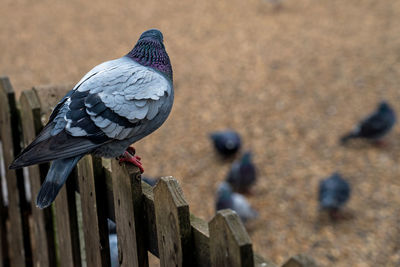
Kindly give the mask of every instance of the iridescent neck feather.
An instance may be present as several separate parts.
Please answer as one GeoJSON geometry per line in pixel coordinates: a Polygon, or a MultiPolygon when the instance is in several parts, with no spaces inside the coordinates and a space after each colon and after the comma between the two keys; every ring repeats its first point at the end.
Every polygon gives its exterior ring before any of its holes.
{"type": "Polygon", "coordinates": [[[160,72],[164,74],[172,80],[173,80],[173,75],[172,68],[169,57],[162,42],[153,38],[144,38],[139,40],[135,46],[135,47],[126,55],[142,65],[150,67],[155,69],[160,72]]]}

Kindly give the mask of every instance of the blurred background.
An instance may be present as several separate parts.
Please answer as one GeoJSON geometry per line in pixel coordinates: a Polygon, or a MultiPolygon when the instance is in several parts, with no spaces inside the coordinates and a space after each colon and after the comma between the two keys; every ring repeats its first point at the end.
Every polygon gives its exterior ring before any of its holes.
{"type": "Polygon", "coordinates": [[[243,140],[243,149],[251,149],[258,172],[258,180],[253,193],[248,199],[260,216],[248,226],[255,251],[279,264],[293,254],[308,253],[321,266],[400,266],[400,181],[399,177],[400,135],[397,125],[387,138],[388,145],[381,147],[366,145],[346,147],[340,145],[338,139],[362,118],[373,111],[380,100],[386,99],[396,111],[400,111],[400,1],[391,0],[383,1],[252,0],[248,1],[154,1],[49,1],[3,0],[0,12],[0,74],[9,76],[17,93],[36,85],[75,83],[90,69],[101,62],[120,57],[130,51],[142,32],[150,28],[158,28],[163,32],[165,45],[171,59],[174,72],[175,101],[172,113],[166,123],[156,132],[135,145],[144,165],[146,175],[155,177],[172,175],[179,180],[192,212],[207,221],[215,214],[215,194],[218,184],[226,177],[231,164],[216,154],[208,137],[209,132],[230,128],[239,132],[243,140]],[[317,200],[319,180],[339,171],[352,186],[352,195],[346,207],[349,218],[339,222],[320,219],[317,200]]]}

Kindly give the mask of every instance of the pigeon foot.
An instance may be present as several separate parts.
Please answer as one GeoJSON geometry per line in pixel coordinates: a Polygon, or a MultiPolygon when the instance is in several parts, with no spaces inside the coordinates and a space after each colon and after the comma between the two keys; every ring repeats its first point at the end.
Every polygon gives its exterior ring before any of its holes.
{"type": "Polygon", "coordinates": [[[136,166],[140,169],[141,173],[145,172],[144,171],[141,161],[141,157],[137,156],[133,156],[135,155],[135,148],[131,147],[128,147],[124,154],[119,157],[118,159],[120,164],[122,164],[122,162],[128,162],[136,166]]]}

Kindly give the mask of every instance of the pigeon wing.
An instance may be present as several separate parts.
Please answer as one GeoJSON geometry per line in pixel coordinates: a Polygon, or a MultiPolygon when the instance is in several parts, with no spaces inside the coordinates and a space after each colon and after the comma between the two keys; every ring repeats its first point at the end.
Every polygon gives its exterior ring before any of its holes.
{"type": "Polygon", "coordinates": [[[166,99],[172,92],[172,86],[165,77],[153,70],[142,66],[130,59],[124,57],[119,59],[110,61],[97,66],[87,74],[81,80],[58,104],[50,117],[49,123],[38,136],[16,159],[11,167],[16,168],[50,161],[61,158],[71,157],[82,154],[89,153],[104,144],[117,140],[123,140],[136,135],[141,137],[148,134],[147,129],[150,121],[155,118],[158,113],[165,109],[166,99]]]}

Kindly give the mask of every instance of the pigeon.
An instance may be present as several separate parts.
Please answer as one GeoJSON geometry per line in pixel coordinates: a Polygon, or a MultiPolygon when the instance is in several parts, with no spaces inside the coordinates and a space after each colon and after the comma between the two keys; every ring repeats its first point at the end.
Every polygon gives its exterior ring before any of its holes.
{"type": "Polygon", "coordinates": [[[49,206],[54,200],[73,168],[84,155],[89,154],[110,158],[119,157],[120,162],[130,162],[143,170],[140,157],[134,156],[135,150],[130,145],[150,134],[161,126],[167,118],[172,108],[174,95],[173,86],[173,75],[170,60],[164,46],[162,33],[156,29],[151,29],[142,33],[134,48],[127,54],[120,58],[102,63],[91,70],[77,83],[73,89],[64,96],[54,109],[47,124],[32,143],[26,147],[10,166],[11,169],[52,161],[51,166],[37,197],[36,204],[41,209],[49,206]]]}
{"type": "Polygon", "coordinates": [[[332,217],[336,217],[339,210],[348,200],[350,198],[351,188],[347,181],[342,178],[340,174],[336,173],[327,178],[321,181],[319,185],[319,195],[318,197],[319,201],[320,209],[328,211],[332,217]]]}
{"type": "Polygon", "coordinates": [[[214,132],[210,134],[210,138],[213,142],[215,149],[223,156],[229,156],[233,155],[240,149],[241,145],[241,139],[238,133],[232,130],[224,130],[226,131],[222,131],[214,132]]]}
{"type": "Polygon", "coordinates": [[[252,155],[250,151],[248,151],[243,154],[241,158],[233,163],[226,179],[226,180],[232,187],[234,191],[241,193],[247,193],[250,191],[250,187],[256,182],[256,170],[255,166],[252,161],[252,155]]]}
{"type": "Polygon", "coordinates": [[[396,121],[396,116],[394,111],[386,101],[382,101],[378,106],[377,110],[359,123],[355,129],[341,138],[342,145],[344,144],[349,140],[355,138],[362,138],[375,141],[379,141],[383,137],[392,129],[396,121]]]}
{"type": "Polygon", "coordinates": [[[235,211],[239,216],[244,223],[250,220],[258,218],[258,212],[253,209],[248,202],[246,198],[242,195],[238,193],[233,192],[230,184],[224,181],[219,186],[217,191],[216,210],[227,209],[231,209],[235,211]]]}

